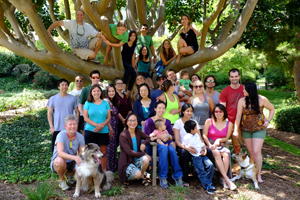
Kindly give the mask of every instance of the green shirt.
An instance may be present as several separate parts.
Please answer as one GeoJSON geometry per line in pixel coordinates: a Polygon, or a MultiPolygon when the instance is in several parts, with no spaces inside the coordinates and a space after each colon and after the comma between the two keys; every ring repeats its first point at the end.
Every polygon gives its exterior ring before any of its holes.
{"type": "Polygon", "coordinates": [[[116,39],[120,40],[124,43],[127,43],[128,41],[129,36],[127,31],[126,31],[121,35],[119,35],[115,32],[117,32],[117,26],[114,24],[109,24],[110,29],[112,34],[116,39]]]}
{"type": "Polygon", "coordinates": [[[139,54],[139,52],[142,46],[146,46],[148,50],[150,59],[152,56],[150,47],[153,46],[153,42],[152,37],[148,35],[144,36],[141,35],[139,36],[138,37],[136,48],[136,52],[138,56],[139,54]]]}
{"type": "Polygon", "coordinates": [[[80,93],[79,103],[84,105],[88,98],[91,87],[91,84],[87,86],[88,87],[83,88],[81,94],[80,93]]]}
{"type": "Polygon", "coordinates": [[[187,91],[188,89],[189,91],[189,85],[191,84],[191,80],[190,79],[184,80],[185,79],[180,79],[179,82],[181,86],[183,85],[187,91]]]}

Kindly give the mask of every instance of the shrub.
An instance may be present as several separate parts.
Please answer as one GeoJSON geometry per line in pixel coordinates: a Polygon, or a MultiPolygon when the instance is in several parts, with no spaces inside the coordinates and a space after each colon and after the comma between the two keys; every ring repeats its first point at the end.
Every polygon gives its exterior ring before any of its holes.
{"type": "Polygon", "coordinates": [[[40,70],[40,69],[37,65],[33,64],[18,64],[20,65],[15,65],[17,66],[13,69],[13,73],[18,81],[22,83],[23,82],[25,82],[29,80],[33,77],[34,73],[40,70]]]}
{"type": "Polygon", "coordinates": [[[24,193],[28,200],[45,200],[54,199],[54,197],[61,197],[61,195],[55,192],[56,187],[57,189],[57,184],[55,183],[49,183],[45,181],[41,182],[43,183],[37,182],[36,184],[36,188],[35,188],[32,186],[26,187],[22,187],[21,190],[24,193]]]}
{"type": "Polygon", "coordinates": [[[59,79],[60,78],[44,70],[39,70],[34,76],[33,85],[35,88],[52,89],[57,88],[57,82],[59,79]]]}
{"type": "Polygon", "coordinates": [[[275,113],[274,121],[276,128],[280,129],[279,130],[291,132],[296,133],[300,133],[300,125],[299,121],[300,117],[300,105],[292,105],[294,106],[285,107],[279,110],[275,113]]]}
{"type": "Polygon", "coordinates": [[[278,87],[285,86],[287,82],[287,79],[283,70],[278,67],[276,67],[270,66],[266,68],[264,75],[266,79],[266,80],[269,84],[272,83],[274,87],[278,87]]]}
{"type": "Polygon", "coordinates": [[[3,61],[0,60],[0,75],[3,76],[1,75],[6,75],[11,74],[13,67],[10,63],[3,61]]]}

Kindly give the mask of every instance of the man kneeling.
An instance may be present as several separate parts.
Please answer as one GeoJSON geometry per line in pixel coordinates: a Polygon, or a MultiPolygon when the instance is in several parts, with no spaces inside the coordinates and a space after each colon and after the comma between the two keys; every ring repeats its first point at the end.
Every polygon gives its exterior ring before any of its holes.
{"type": "Polygon", "coordinates": [[[60,178],[60,182],[59,186],[64,190],[68,190],[71,188],[67,185],[67,181],[71,184],[73,184],[76,182],[70,178],[75,174],[75,167],[76,163],[80,166],[81,161],[77,153],[83,147],[85,143],[84,138],[81,134],[76,131],[78,126],[77,119],[74,115],[67,115],[64,120],[64,125],[66,130],[61,131],[57,136],[55,143],[53,155],[51,162],[50,167],[53,172],[58,174],[60,178]]]}

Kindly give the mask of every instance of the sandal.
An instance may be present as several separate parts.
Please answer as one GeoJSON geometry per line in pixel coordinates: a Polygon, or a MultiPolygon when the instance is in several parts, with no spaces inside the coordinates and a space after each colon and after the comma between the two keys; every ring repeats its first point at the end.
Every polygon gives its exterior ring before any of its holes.
{"type": "Polygon", "coordinates": [[[220,182],[223,186],[224,189],[229,189],[229,187],[226,183],[226,181],[222,178],[220,178],[220,182]]]}
{"type": "Polygon", "coordinates": [[[141,179],[141,183],[142,185],[147,187],[148,185],[149,187],[149,182],[145,180],[142,178],[141,179]]]}
{"type": "Polygon", "coordinates": [[[189,187],[190,186],[189,183],[183,183],[184,188],[185,187],[189,187]]]}
{"type": "Polygon", "coordinates": [[[236,190],[237,188],[235,184],[231,181],[230,180],[231,179],[227,179],[226,182],[227,183],[229,181],[231,182],[230,186],[227,184],[228,185],[230,190],[236,190]]]}

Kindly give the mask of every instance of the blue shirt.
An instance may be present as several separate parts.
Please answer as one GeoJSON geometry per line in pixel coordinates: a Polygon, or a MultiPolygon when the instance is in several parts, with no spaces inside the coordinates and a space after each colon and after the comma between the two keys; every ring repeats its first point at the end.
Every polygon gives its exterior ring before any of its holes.
{"type": "MultiPolygon", "coordinates": [[[[103,123],[107,118],[107,112],[111,109],[108,102],[104,100],[101,101],[103,102],[99,105],[94,104],[96,103],[86,101],[83,109],[88,111],[89,118],[96,123],[103,123]]],[[[95,126],[89,125],[91,124],[86,123],[85,131],[86,130],[93,132],[95,126]]],[[[109,131],[107,125],[104,128],[98,132],[99,133],[109,133],[109,131]]]]}
{"type": "MultiPolygon", "coordinates": [[[[132,137],[133,149],[136,153],[137,151],[138,153],[137,141],[135,136],[133,139],[132,137]]],[[[136,159],[137,158],[134,158],[134,162],[136,159]]]]}
{"type": "Polygon", "coordinates": [[[150,106],[148,107],[142,107],[145,120],[146,119],[148,119],[149,115],[149,110],[150,106]]]}

